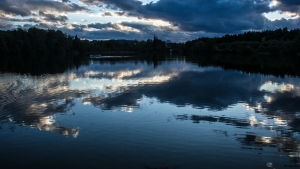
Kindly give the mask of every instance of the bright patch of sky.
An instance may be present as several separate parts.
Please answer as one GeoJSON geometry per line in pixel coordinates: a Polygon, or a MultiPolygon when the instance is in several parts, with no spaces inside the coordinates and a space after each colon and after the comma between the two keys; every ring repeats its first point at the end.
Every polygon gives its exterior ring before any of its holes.
{"type": "Polygon", "coordinates": [[[140,0],[143,4],[143,5],[153,2],[154,3],[160,0],[140,0]]]}
{"type": "Polygon", "coordinates": [[[295,19],[299,17],[298,15],[291,13],[284,12],[278,11],[273,11],[275,12],[264,13],[263,15],[267,18],[272,21],[277,20],[284,19],[282,18],[287,19],[295,19]]]}
{"type": "MultiPolygon", "coordinates": [[[[295,19],[299,17],[297,14],[287,12],[283,12],[278,10],[276,11],[267,13],[263,13],[263,15],[267,18],[272,21],[276,20],[285,19],[295,19]]],[[[273,0],[270,4],[269,6],[271,7],[275,7],[277,6],[279,2],[277,0],[273,0]]]]}
{"type": "Polygon", "coordinates": [[[111,22],[113,23],[125,21],[139,21],[139,19],[135,17],[131,17],[117,16],[103,16],[104,12],[99,13],[81,14],[76,13],[70,14],[68,14],[69,20],[69,22],[74,23],[82,23],[80,22],[84,21],[86,22],[83,24],[96,23],[94,22],[105,23],[111,22]]]}

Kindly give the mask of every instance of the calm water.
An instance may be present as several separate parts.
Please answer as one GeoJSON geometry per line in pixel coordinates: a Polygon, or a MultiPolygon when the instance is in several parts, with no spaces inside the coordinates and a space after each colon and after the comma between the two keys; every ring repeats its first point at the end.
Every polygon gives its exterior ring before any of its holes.
{"type": "Polygon", "coordinates": [[[256,74],[246,74],[236,71],[225,71],[219,68],[203,67],[177,60],[161,62],[156,68],[146,63],[130,61],[115,63],[91,61],[90,65],[80,67],[76,70],[71,70],[62,74],[37,76],[0,73],[0,167],[45,168],[66,168],[147,169],[250,168],[300,168],[300,79],[287,77],[283,78],[277,78],[273,76],[263,76],[256,74]]]}

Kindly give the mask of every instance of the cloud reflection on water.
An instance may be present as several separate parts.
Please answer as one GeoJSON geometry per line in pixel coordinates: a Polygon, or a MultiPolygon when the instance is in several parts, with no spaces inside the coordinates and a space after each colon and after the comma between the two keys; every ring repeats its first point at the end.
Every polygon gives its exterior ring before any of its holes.
{"type": "Polygon", "coordinates": [[[40,130],[56,132],[65,135],[71,135],[76,138],[80,130],[72,127],[65,127],[56,122],[54,116],[58,113],[62,114],[71,112],[74,105],[73,101],[74,97],[78,97],[83,93],[79,91],[75,92],[69,91],[69,79],[63,75],[48,75],[37,77],[26,75],[6,74],[2,74],[0,78],[1,87],[0,90],[0,101],[1,107],[0,112],[0,120],[23,126],[27,126],[40,129],[40,130]]]}
{"type": "Polygon", "coordinates": [[[209,111],[221,111],[235,106],[241,103],[257,112],[266,119],[270,118],[273,120],[259,120],[255,114],[246,119],[233,118],[228,115],[224,117],[209,117],[192,114],[188,114],[176,117],[176,119],[192,120],[195,124],[203,120],[228,124],[239,127],[255,127],[263,125],[277,127],[284,126],[292,128],[295,132],[299,130],[299,123],[298,112],[300,112],[299,101],[299,93],[300,80],[293,78],[280,79],[270,76],[250,75],[239,72],[231,71],[224,71],[218,68],[202,68],[188,63],[175,61],[173,62],[166,62],[155,69],[150,65],[146,65],[141,63],[135,64],[128,62],[116,63],[112,65],[108,63],[94,63],[90,65],[81,67],[77,70],[70,71],[59,75],[32,76],[28,75],[5,74],[1,74],[0,81],[0,96],[1,112],[0,117],[1,121],[12,121],[17,124],[22,124],[48,131],[57,131],[62,134],[74,133],[77,137],[79,130],[72,127],[63,127],[56,123],[54,116],[58,113],[68,113],[72,114],[72,109],[75,105],[74,98],[80,98],[85,105],[89,104],[101,109],[107,110],[118,108],[122,111],[131,112],[140,107],[140,101],[145,97],[156,98],[159,102],[171,104],[178,106],[184,106],[189,105],[194,108],[201,109],[206,109],[209,111]]]}

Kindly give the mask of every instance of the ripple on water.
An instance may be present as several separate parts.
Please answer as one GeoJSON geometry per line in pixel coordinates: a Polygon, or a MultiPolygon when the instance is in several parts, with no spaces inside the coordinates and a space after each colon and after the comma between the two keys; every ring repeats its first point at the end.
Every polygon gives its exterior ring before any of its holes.
{"type": "Polygon", "coordinates": [[[299,127],[297,113],[298,94],[297,87],[278,92],[268,92],[268,90],[259,90],[265,79],[257,75],[245,75],[232,71],[224,71],[212,68],[208,69],[185,65],[161,65],[155,69],[150,69],[146,66],[123,65],[123,63],[114,65],[106,64],[92,65],[96,67],[86,66],[65,74],[36,76],[12,74],[0,74],[0,126],[15,133],[6,135],[1,131],[2,142],[13,147],[5,147],[4,155],[12,149],[11,157],[16,155],[19,159],[30,160],[33,164],[38,160],[48,164],[50,158],[57,162],[52,165],[65,164],[67,160],[71,166],[80,166],[87,161],[102,167],[113,168],[179,168],[260,168],[268,167],[281,168],[286,161],[299,158],[299,147],[300,143],[297,134],[299,127]],[[24,152],[34,152],[42,156],[33,160],[26,156],[24,152]],[[24,127],[28,132],[15,130],[17,125],[24,127]],[[72,137],[68,139],[59,135],[49,134],[50,132],[72,137]],[[277,103],[283,98],[289,98],[281,104],[277,103]],[[23,152],[24,157],[18,155],[23,152]]]}

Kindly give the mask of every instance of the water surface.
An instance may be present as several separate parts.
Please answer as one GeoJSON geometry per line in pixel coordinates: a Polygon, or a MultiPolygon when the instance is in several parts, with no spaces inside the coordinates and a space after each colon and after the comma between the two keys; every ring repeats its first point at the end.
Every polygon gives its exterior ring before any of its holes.
{"type": "Polygon", "coordinates": [[[162,62],[155,66],[139,61],[108,62],[104,61],[91,61],[90,64],[61,74],[36,76],[7,73],[0,74],[0,166],[31,168],[95,168],[118,169],[122,168],[139,169],[167,168],[172,169],[227,168],[299,168],[300,152],[300,79],[286,76],[281,78],[256,74],[247,74],[237,71],[225,71],[220,68],[208,67],[201,67],[183,60],[171,60],[162,62]]]}

